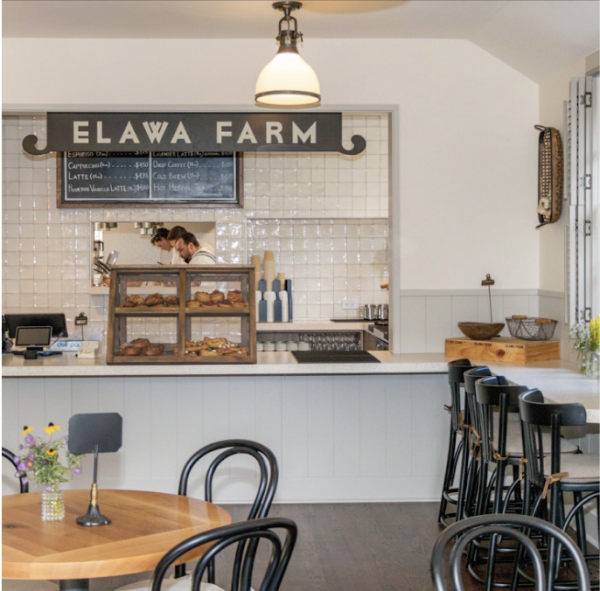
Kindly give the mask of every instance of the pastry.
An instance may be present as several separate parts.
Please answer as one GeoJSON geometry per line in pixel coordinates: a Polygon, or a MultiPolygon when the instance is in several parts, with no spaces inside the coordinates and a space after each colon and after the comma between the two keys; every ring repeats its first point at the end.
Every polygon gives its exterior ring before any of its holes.
{"type": "Polygon", "coordinates": [[[121,354],[127,356],[135,356],[140,355],[142,349],[137,347],[131,346],[127,346],[122,349],[121,354]]]}
{"type": "Polygon", "coordinates": [[[198,301],[203,303],[210,302],[211,300],[211,295],[205,292],[195,292],[194,297],[194,299],[198,301]]]}
{"type": "Polygon", "coordinates": [[[225,299],[224,295],[221,291],[215,290],[210,294],[210,298],[213,303],[217,303],[221,302],[225,299]]]}
{"type": "Polygon", "coordinates": [[[131,308],[136,307],[136,304],[130,301],[126,300],[122,303],[121,307],[127,308],[131,308]]]}
{"type": "Polygon", "coordinates": [[[126,297],[124,303],[126,302],[130,302],[131,303],[135,306],[146,303],[145,302],[145,298],[141,296],[137,295],[131,295],[126,297]]]}
{"type": "Polygon", "coordinates": [[[164,299],[162,295],[157,293],[148,296],[145,301],[145,304],[149,306],[158,306],[163,304],[164,303],[164,299]]]}
{"type": "Polygon", "coordinates": [[[227,292],[227,296],[226,299],[233,303],[234,303],[243,299],[241,291],[237,290],[232,290],[227,292]]]}
{"type": "Polygon", "coordinates": [[[218,356],[218,354],[216,351],[208,350],[203,350],[201,351],[200,352],[200,356],[218,356]]]}
{"type": "Polygon", "coordinates": [[[141,354],[147,356],[159,356],[163,354],[164,348],[162,345],[158,344],[150,344],[150,345],[146,347],[142,350],[141,354]]]}
{"type": "Polygon", "coordinates": [[[170,305],[179,305],[179,298],[176,296],[166,296],[164,299],[164,303],[170,305]]]}
{"type": "Polygon", "coordinates": [[[193,300],[188,300],[186,303],[186,307],[194,308],[198,308],[203,306],[202,305],[199,301],[193,300]]]}
{"type": "Polygon", "coordinates": [[[217,305],[214,302],[210,301],[208,302],[204,302],[201,304],[203,308],[204,307],[209,307],[217,305]]]}
{"type": "Polygon", "coordinates": [[[218,303],[217,304],[218,307],[232,307],[232,303],[226,299],[218,303]]]}
{"type": "Polygon", "coordinates": [[[130,346],[141,349],[149,346],[150,345],[150,341],[148,339],[144,338],[139,338],[135,339],[130,342],[130,346]]]}
{"type": "Polygon", "coordinates": [[[240,308],[248,306],[244,299],[240,300],[235,302],[233,302],[233,307],[237,307],[240,308]]]}
{"type": "Polygon", "coordinates": [[[205,337],[204,342],[209,346],[212,348],[215,348],[223,346],[227,344],[227,339],[223,338],[215,338],[205,337]]]}
{"type": "Polygon", "coordinates": [[[527,319],[527,315],[514,315],[513,314],[512,319],[527,319]]]}
{"type": "Polygon", "coordinates": [[[536,324],[548,324],[552,323],[552,321],[551,319],[543,318],[539,318],[535,320],[536,324]]]}

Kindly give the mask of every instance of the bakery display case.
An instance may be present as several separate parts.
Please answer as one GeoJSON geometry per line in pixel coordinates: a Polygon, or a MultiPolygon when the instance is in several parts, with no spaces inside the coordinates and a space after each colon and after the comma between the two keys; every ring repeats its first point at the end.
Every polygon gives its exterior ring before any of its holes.
{"type": "Polygon", "coordinates": [[[256,363],[256,314],[255,291],[251,286],[255,285],[254,266],[230,265],[200,267],[151,265],[153,266],[116,266],[111,270],[107,348],[107,364],[181,363],[256,363]]]}

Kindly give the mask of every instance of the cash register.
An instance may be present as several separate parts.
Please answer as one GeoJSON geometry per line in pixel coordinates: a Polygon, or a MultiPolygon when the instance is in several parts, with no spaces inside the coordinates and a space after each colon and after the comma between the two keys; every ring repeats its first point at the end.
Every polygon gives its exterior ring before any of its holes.
{"type": "Polygon", "coordinates": [[[3,316],[3,353],[8,352],[12,342],[15,346],[23,349],[10,351],[13,355],[23,355],[25,359],[35,359],[39,356],[46,356],[62,354],[61,352],[45,350],[51,343],[53,338],[56,339],[68,336],[65,315],[58,313],[51,314],[7,314],[3,316]]]}

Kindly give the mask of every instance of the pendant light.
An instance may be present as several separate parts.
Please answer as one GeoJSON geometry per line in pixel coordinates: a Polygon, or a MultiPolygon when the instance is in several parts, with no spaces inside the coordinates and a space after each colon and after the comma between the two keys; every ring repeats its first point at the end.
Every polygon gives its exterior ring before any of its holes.
{"type": "Polygon", "coordinates": [[[280,1],[273,3],[273,8],[284,11],[284,16],[279,22],[279,33],[276,38],[279,44],[279,49],[275,57],[263,68],[256,83],[255,98],[257,105],[262,106],[291,107],[314,106],[319,105],[321,97],[319,81],[313,69],[299,54],[297,48],[297,39],[303,40],[302,33],[298,32],[296,19],[291,16],[291,12],[301,8],[301,2],[293,1],[280,1]]]}

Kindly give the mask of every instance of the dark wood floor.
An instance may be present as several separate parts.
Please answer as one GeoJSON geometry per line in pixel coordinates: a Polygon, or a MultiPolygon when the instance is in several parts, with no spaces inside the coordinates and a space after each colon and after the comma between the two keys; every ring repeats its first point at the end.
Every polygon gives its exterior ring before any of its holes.
{"type": "MultiPolygon", "coordinates": [[[[438,507],[437,503],[389,503],[351,504],[295,504],[273,505],[270,517],[283,516],[292,519],[298,524],[299,536],[297,545],[281,589],[285,591],[412,591],[433,589],[429,572],[429,558],[431,549],[440,531],[436,523],[438,507]]],[[[109,591],[133,580],[137,577],[122,577],[107,579],[95,579],[91,585],[92,591],[109,591]]],[[[227,505],[227,509],[235,522],[244,520],[248,510],[245,506],[227,505]]],[[[229,582],[219,580],[227,589],[229,582]]]]}
{"type": "MultiPolygon", "coordinates": [[[[438,503],[399,503],[339,504],[296,504],[274,505],[269,515],[287,517],[297,522],[299,533],[298,542],[282,586],[281,591],[433,591],[429,568],[430,552],[441,530],[437,524],[438,503]]],[[[122,577],[111,579],[95,579],[91,585],[91,591],[110,591],[135,579],[137,577],[122,577]]],[[[227,505],[227,509],[235,522],[245,520],[249,507],[227,505]]],[[[217,564],[217,582],[228,590],[231,582],[224,578],[228,566],[217,564]]],[[[478,590],[482,588],[466,575],[465,584],[467,591],[478,590]]],[[[259,564],[265,559],[259,557],[259,564]]]]}

